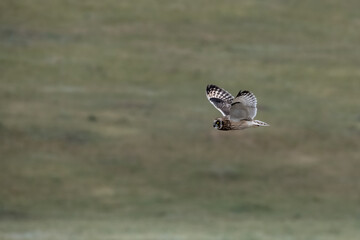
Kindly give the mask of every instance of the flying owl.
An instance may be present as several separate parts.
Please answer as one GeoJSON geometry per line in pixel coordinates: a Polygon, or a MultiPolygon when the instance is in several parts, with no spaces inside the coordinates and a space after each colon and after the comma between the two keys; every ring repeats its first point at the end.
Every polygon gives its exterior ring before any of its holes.
{"type": "Polygon", "coordinates": [[[248,128],[264,126],[269,126],[269,124],[258,120],[253,120],[257,112],[257,100],[254,94],[248,91],[240,91],[235,98],[227,91],[215,85],[208,85],[206,89],[206,94],[208,99],[212,105],[222,113],[223,117],[218,118],[214,120],[213,127],[219,130],[240,130],[248,128]]]}

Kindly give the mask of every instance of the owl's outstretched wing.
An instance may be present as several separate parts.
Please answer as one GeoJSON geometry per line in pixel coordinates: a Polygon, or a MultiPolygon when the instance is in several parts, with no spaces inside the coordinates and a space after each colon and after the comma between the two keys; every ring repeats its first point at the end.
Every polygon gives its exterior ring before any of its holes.
{"type": "Polygon", "coordinates": [[[238,94],[233,101],[231,105],[230,112],[230,118],[232,121],[249,120],[254,120],[252,119],[256,116],[257,110],[257,100],[254,94],[248,91],[242,91],[240,90],[238,94]]]}
{"type": "Polygon", "coordinates": [[[214,85],[208,85],[206,89],[206,94],[208,99],[212,105],[221,112],[223,116],[229,115],[230,113],[231,104],[234,98],[230,93],[223,89],[214,85]]]}

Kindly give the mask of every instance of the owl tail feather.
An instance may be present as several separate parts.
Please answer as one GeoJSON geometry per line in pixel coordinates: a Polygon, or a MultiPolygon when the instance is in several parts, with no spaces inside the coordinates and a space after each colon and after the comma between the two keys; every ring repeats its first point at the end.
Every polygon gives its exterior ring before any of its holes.
{"type": "Polygon", "coordinates": [[[270,126],[270,125],[264,122],[257,120],[256,120],[251,121],[253,122],[254,126],[270,126]]]}

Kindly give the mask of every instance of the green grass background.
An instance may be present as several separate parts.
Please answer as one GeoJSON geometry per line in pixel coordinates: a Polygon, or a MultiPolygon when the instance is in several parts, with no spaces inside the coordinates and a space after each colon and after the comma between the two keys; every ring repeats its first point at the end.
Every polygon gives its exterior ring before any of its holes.
{"type": "Polygon", "coordinates": [[[249,240],[356,240],[360,238],[360,68],[360,1],[226,0],[175,0],[103,0],[70,1],[64,0],[1,0],[0,8],[0,239],[8,240],[37,239],[79,239],[228,240],[232,239],[249,240]],[[235,95],[239,89],[254,91],[259,101],[257,119],[270,123],[271,127],[222,133],[212,128],[212,120],[220,115],[208,102],[205,96],[205,86],[210,83],[220,85],[235,95]]]}

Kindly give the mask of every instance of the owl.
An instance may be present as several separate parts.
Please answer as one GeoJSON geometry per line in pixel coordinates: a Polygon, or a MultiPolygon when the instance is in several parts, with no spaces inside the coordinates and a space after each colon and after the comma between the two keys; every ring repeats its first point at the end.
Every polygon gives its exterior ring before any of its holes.
{"type": "Polygon", "coordinates": [[[215,85],[208,85],[206,89],[206,94],[208,99],[212,105],[222,113],[223,117],[215,119],[213,123],[213,127],[219,130],[242,130],[248,128],[258,127],[263,126],[269,126],[269,124],[258,120],[253,120],[257,113],[257,100],[254,94],[248,91],[240,91],[235,98],[227,91],[215,85]]]}

